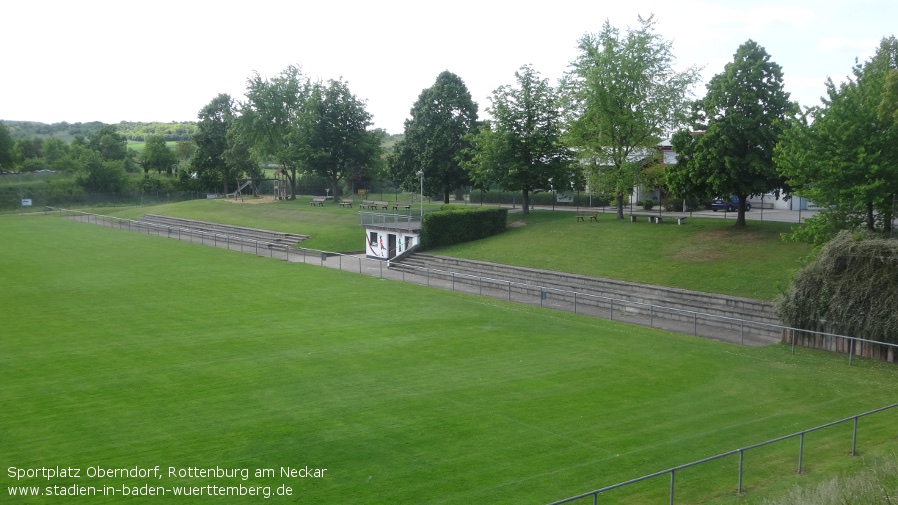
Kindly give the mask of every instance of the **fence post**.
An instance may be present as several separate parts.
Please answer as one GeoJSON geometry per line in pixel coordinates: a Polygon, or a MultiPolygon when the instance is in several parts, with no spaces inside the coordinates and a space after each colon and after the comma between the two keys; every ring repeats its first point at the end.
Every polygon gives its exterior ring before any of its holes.
{"type": "Polygon", "coordinates": [[[613,315],[614,317],[614,301],[612,298],[610,301],[610,315],[609,320],[614,320],[613,315]]]}
{"type": "Polygon", "coordinates": [[[740,319],[740,333],[741,345],[744,345],[744,320],[740,319]]]}
{"type": "Polygon", "coordinates": [[[650,327],[654,328],[653,323],[653,305],[650,305],[650,327]]]}
{"type": "Polygon", "coordinates": [[[669,505],[674,505],[674,498],[675,476],[675,471],[671,469],[670,478],[669,505]]]}
{"type": "Polygon", "coordinates": [[[854,349],[855,345],[855,338],[854,340],[853,338],[849,340],[849,366],[851,366],[852,365],[854,349]]]}
{"type": "Polygon", "coordinates": [[[795,352],[795,343],[796,345],[795,338],[795,330],[794,328],[790,328],[791,337],[791,341],[792,353],[794,356],[795,352]]]}
{"type": "Polygon", "coordinates": [[[740,449],[739,452],[739,459],[738,478],[738,482],[737,493],[741,495],[743,490],[743,471],[744,455],[744,451],[740,449]]]}
{"type": "Polygon", "coordinates": [[[577,314],[577,292],[574,292],[574,313],[577,314]]]}
{"type": "Polygon", "coordinates": [[[856,451],[857,439],[858,421],[858,417],[855,417],[853,421],[853,435],[851,455],[856,457],[857,453],[856,451]]]}
{"type": "Polygon", "coordinates": [[[798,462],[798,466],[797,473],[801,475],[803,466],[802,464],[803,458],[803,453],[804,437],[805,433],[803,431],[800,435],[799,455],[798,462]]]}

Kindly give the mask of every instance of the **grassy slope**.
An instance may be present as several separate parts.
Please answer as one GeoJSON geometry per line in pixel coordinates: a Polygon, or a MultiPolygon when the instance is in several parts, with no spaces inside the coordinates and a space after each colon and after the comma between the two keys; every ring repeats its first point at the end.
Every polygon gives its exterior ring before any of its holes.
{"type": "MultiPolygon", "coordinates": [[[[793,272],[811,249],[805,244],[781,241],[780,235],[795,224],[753,221],[743,230],[734,229],[732,221],[692,218],[683,227],[673,224],[653,225],[643,222],[618,221],[610,214],[599,214],[599,222],[577,222],[571,212],[536,211],[527,216],[511,213],[508,220],[526,224],[512,229],[497,237],[435,250],[439,254],[623,280],[752,298],[771,300],[787,285],[793,272]]],[[[309,207],[307,198],[296,201],[261,205],[240,205],[223,201],[193,201],[148,208],[122,209],[100,209],[105,212],[132,218],[151,212],[219,222],[309,234],[313,238],[305,243],[306,247],[338,252],[359,251],[363,236],[360,231],[357,211],[341,208],[332,204],[323,208],[309,207]]],[[[439,205],[431,204],[428,209],[436,209],[439,205]]]]}
{"type": "Polygon", "coordinates": [[[673,224],[651,225],[645,222],[632,223],[628,220],[620,221],[610,214],[600,214],[597,222],[577,222],[570,213],[542,211],[526,216],[513,214],[508,220],[525,224],[489,240],[466,243],[433,251],[438,254],[562,271],[636,282],[761,299],[773,299],[780,288],[786,288],[793,271],[810,251],[808,245],[781,241],[781,234],[789,231],[794,224],[773,222],[751,221],[745,229],[736,229],[730,220],[691,218],[684,227],[673,224]]]}
{"type": "MultiPolygon", "coordinates": [[[[812,426],[891,403],[898,369],[864,361],[851,368],[838,356],[804,350],[794,357],[783,347],[745,348],[674,334],[294,264],[55,219],[0,217],[0,237],[16,237],[0,250],[2,337],[0,346],[0,450],[4,468],[60,465],[276,467],[290,465],[328,468],[327,479],[288,481],[306,503],[541,503],[812,426]]],[[[746,483],[753,499],[794,481],[795,442],[750,455],[746,483]]],[[[678,476],[678,498],[727,502],[735,479],[734,462],[678,476]]],[[[841,429],[836,440],[825,434],[808,438],[805,458],[811,480],[858,464],[845,456],[851,432],[841,429]]],[[[862,421],[861,451],[895,450],[893,414],[862,421]]],[[[626,502],[643,503],[665,495],[665,482],[614,494],[626,502]]],[[[179,478],[161,484],[205,485],[209,480],[179,478]]],[[[246,482],[279,485],[283,478],[246,482]]],[[[74,503],[104,502],[95,496],[74,503]]],[[[4,472],[0,487],[13,484],[4,472]]]]}

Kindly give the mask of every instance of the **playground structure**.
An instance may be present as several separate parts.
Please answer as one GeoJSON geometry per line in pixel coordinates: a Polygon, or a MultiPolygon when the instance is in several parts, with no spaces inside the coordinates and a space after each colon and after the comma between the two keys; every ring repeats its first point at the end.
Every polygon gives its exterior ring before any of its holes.
{"type": "Polygon", "coordinates": [[[230,198],[232,197],[236,199],[239,198],[243,201],[243,195],[242,191],[248,186],[252,185],[253,196],[258,196],[257,191],[257,187],[252,179],[246,179],[234,192],[226,194],[226,198],[230,198]]]}
{"type": "Polygon", "coordinates": [[[274,174],[274,196],[275,200],[285,200],[288,198],[288,194],[287,190],[289,186],[289,181],[287,176],[287,172],[283,169],[278,169],[274,174]]]}

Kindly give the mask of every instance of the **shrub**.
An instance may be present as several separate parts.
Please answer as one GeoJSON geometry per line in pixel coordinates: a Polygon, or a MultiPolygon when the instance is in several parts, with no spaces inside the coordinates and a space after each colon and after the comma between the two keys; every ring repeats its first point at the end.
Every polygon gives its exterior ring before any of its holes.
{"type": "Polygon", "coordinates": [[[797,272],[788,290],[777,304],[775,311],[785,325],[812,330],[824,329],[871,340],[898,343],[898,278],[898,240],[881,238],[867,232],[843,231],[823,247],[816,259],[801,270],[797,272]]]}
{"type": "Polygon", "coordinates": [[[444,205],[441,211],[425,213],[421,237],[421,245],[422,249],[432,248],[475,240],[498,234],[506,228],[507,208],[487,208],[456,205],[444,205]]]}

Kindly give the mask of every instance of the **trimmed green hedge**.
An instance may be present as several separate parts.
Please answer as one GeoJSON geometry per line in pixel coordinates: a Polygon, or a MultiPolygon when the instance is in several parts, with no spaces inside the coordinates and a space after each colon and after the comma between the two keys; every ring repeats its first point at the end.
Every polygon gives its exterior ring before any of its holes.
{"type": "Polygon", "coordinates": [[[450,245],[479,239],[495,235],[505,230],[508,210],[504,208],[469,207],[449,204],[443,206],[442,210],[425,214],[424,218],[421,236],[421,248],[426,249],[450,245]]]}

